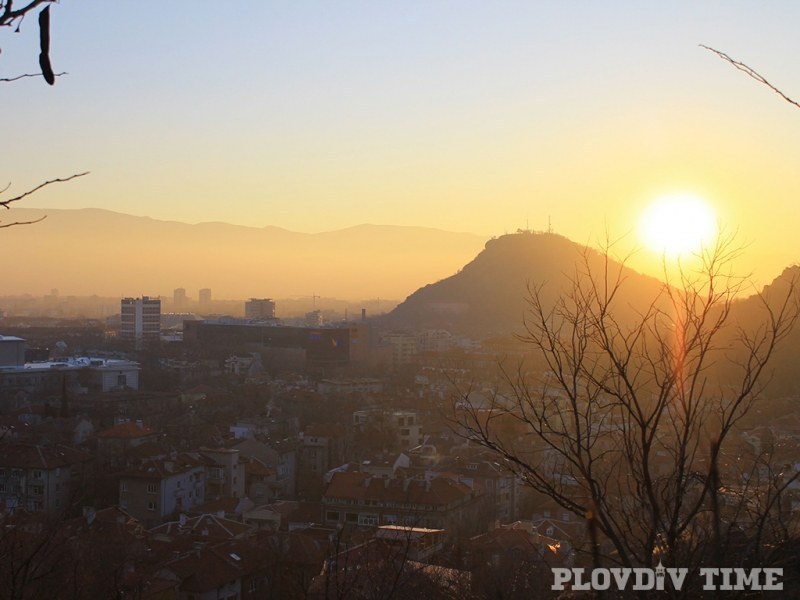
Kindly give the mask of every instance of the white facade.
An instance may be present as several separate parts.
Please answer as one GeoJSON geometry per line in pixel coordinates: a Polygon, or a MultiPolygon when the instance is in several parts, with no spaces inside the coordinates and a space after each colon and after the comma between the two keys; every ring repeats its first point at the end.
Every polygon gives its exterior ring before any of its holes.
{"type": "Polygon", "coordinates": [[[141,298],[125,298],[121,300],[121,314],[120,337],[139,340],[152,339],[158,340],[161,329],[161,299],[145,296],[141,298]]]}

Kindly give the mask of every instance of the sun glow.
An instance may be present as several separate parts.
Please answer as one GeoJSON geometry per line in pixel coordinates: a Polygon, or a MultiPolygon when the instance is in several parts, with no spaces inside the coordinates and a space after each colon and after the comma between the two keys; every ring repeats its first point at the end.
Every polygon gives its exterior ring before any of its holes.
{"type": "Polygon", "coordinates": [[[704,246],[712,242],[717,234],[717,221],[715,213],[709,204],[701,198],[686,194],[674,194],[660,197],[651,204],[642,215],[639,224],[639,235],[644,244],[649,248],[670,258],[677,258],[699,252],[704,246]]]}

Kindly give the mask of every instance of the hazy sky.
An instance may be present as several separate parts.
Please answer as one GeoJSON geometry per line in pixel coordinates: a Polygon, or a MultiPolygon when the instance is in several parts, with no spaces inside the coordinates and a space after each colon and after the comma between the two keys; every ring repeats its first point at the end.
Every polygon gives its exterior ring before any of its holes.
{"type": "MultiPolygon", "coordinates": [[[[124,2],[64,0],[51,8],[53,69],[70,73],[50,88],[37,78],[0,86],[4,114],[0,174],[18,192],[48,178],[89,170],[92,176],[38,193],[26,206],[68,208],[95,207],[186,222],[216,221],[317,232],[363,223],[417,225],[494,235],[524,227],[546,229],[550,217],[554,230],[580,242],[591,242],[608,228],[615,236],[633,230],[639,214],[660,192],[689,191],[707,198],[748,245],[745,266],[764,282],[800,258],[796,206],[800,189],[800,112],[699,46],[703,42],[747,62],[793,97],[800,97],[800,2],[486,2],[452,1],[355,2],[342,0],[267,2],[148,1],[124,2]]],[[[28,19],[17,33],[0,31],[0,78],[37,70],[38,34],[35,19],[28,19]]]]}

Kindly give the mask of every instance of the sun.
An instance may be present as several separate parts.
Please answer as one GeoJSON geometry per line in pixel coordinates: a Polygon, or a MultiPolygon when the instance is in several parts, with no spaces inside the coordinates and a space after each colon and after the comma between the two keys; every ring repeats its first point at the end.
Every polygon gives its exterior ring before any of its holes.
{"type": "Polygon", "coordinates": [[[644,211],[639,223],[639,234],[643,243],[652,250],[671,258],[678,258],[696,253],[713,241],[717,234],[717,218],[710,204],[702,198],[688,194],[670,194],[658,198],[644,211]]]}

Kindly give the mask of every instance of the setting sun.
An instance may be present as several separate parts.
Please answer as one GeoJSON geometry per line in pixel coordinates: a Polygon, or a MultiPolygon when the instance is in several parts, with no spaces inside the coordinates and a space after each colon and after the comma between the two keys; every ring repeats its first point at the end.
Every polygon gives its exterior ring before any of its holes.
{"type": "Polygon", "coordinates": [[[666,195],[654,201],[646,210],[640,219],[639,228],[639,236],[649,249],[673,258],[697,252],[706,244],[712,241],[717,232],[716,216],[710,205],[704,200],[696,196],[685,194],[666,195]]]}

